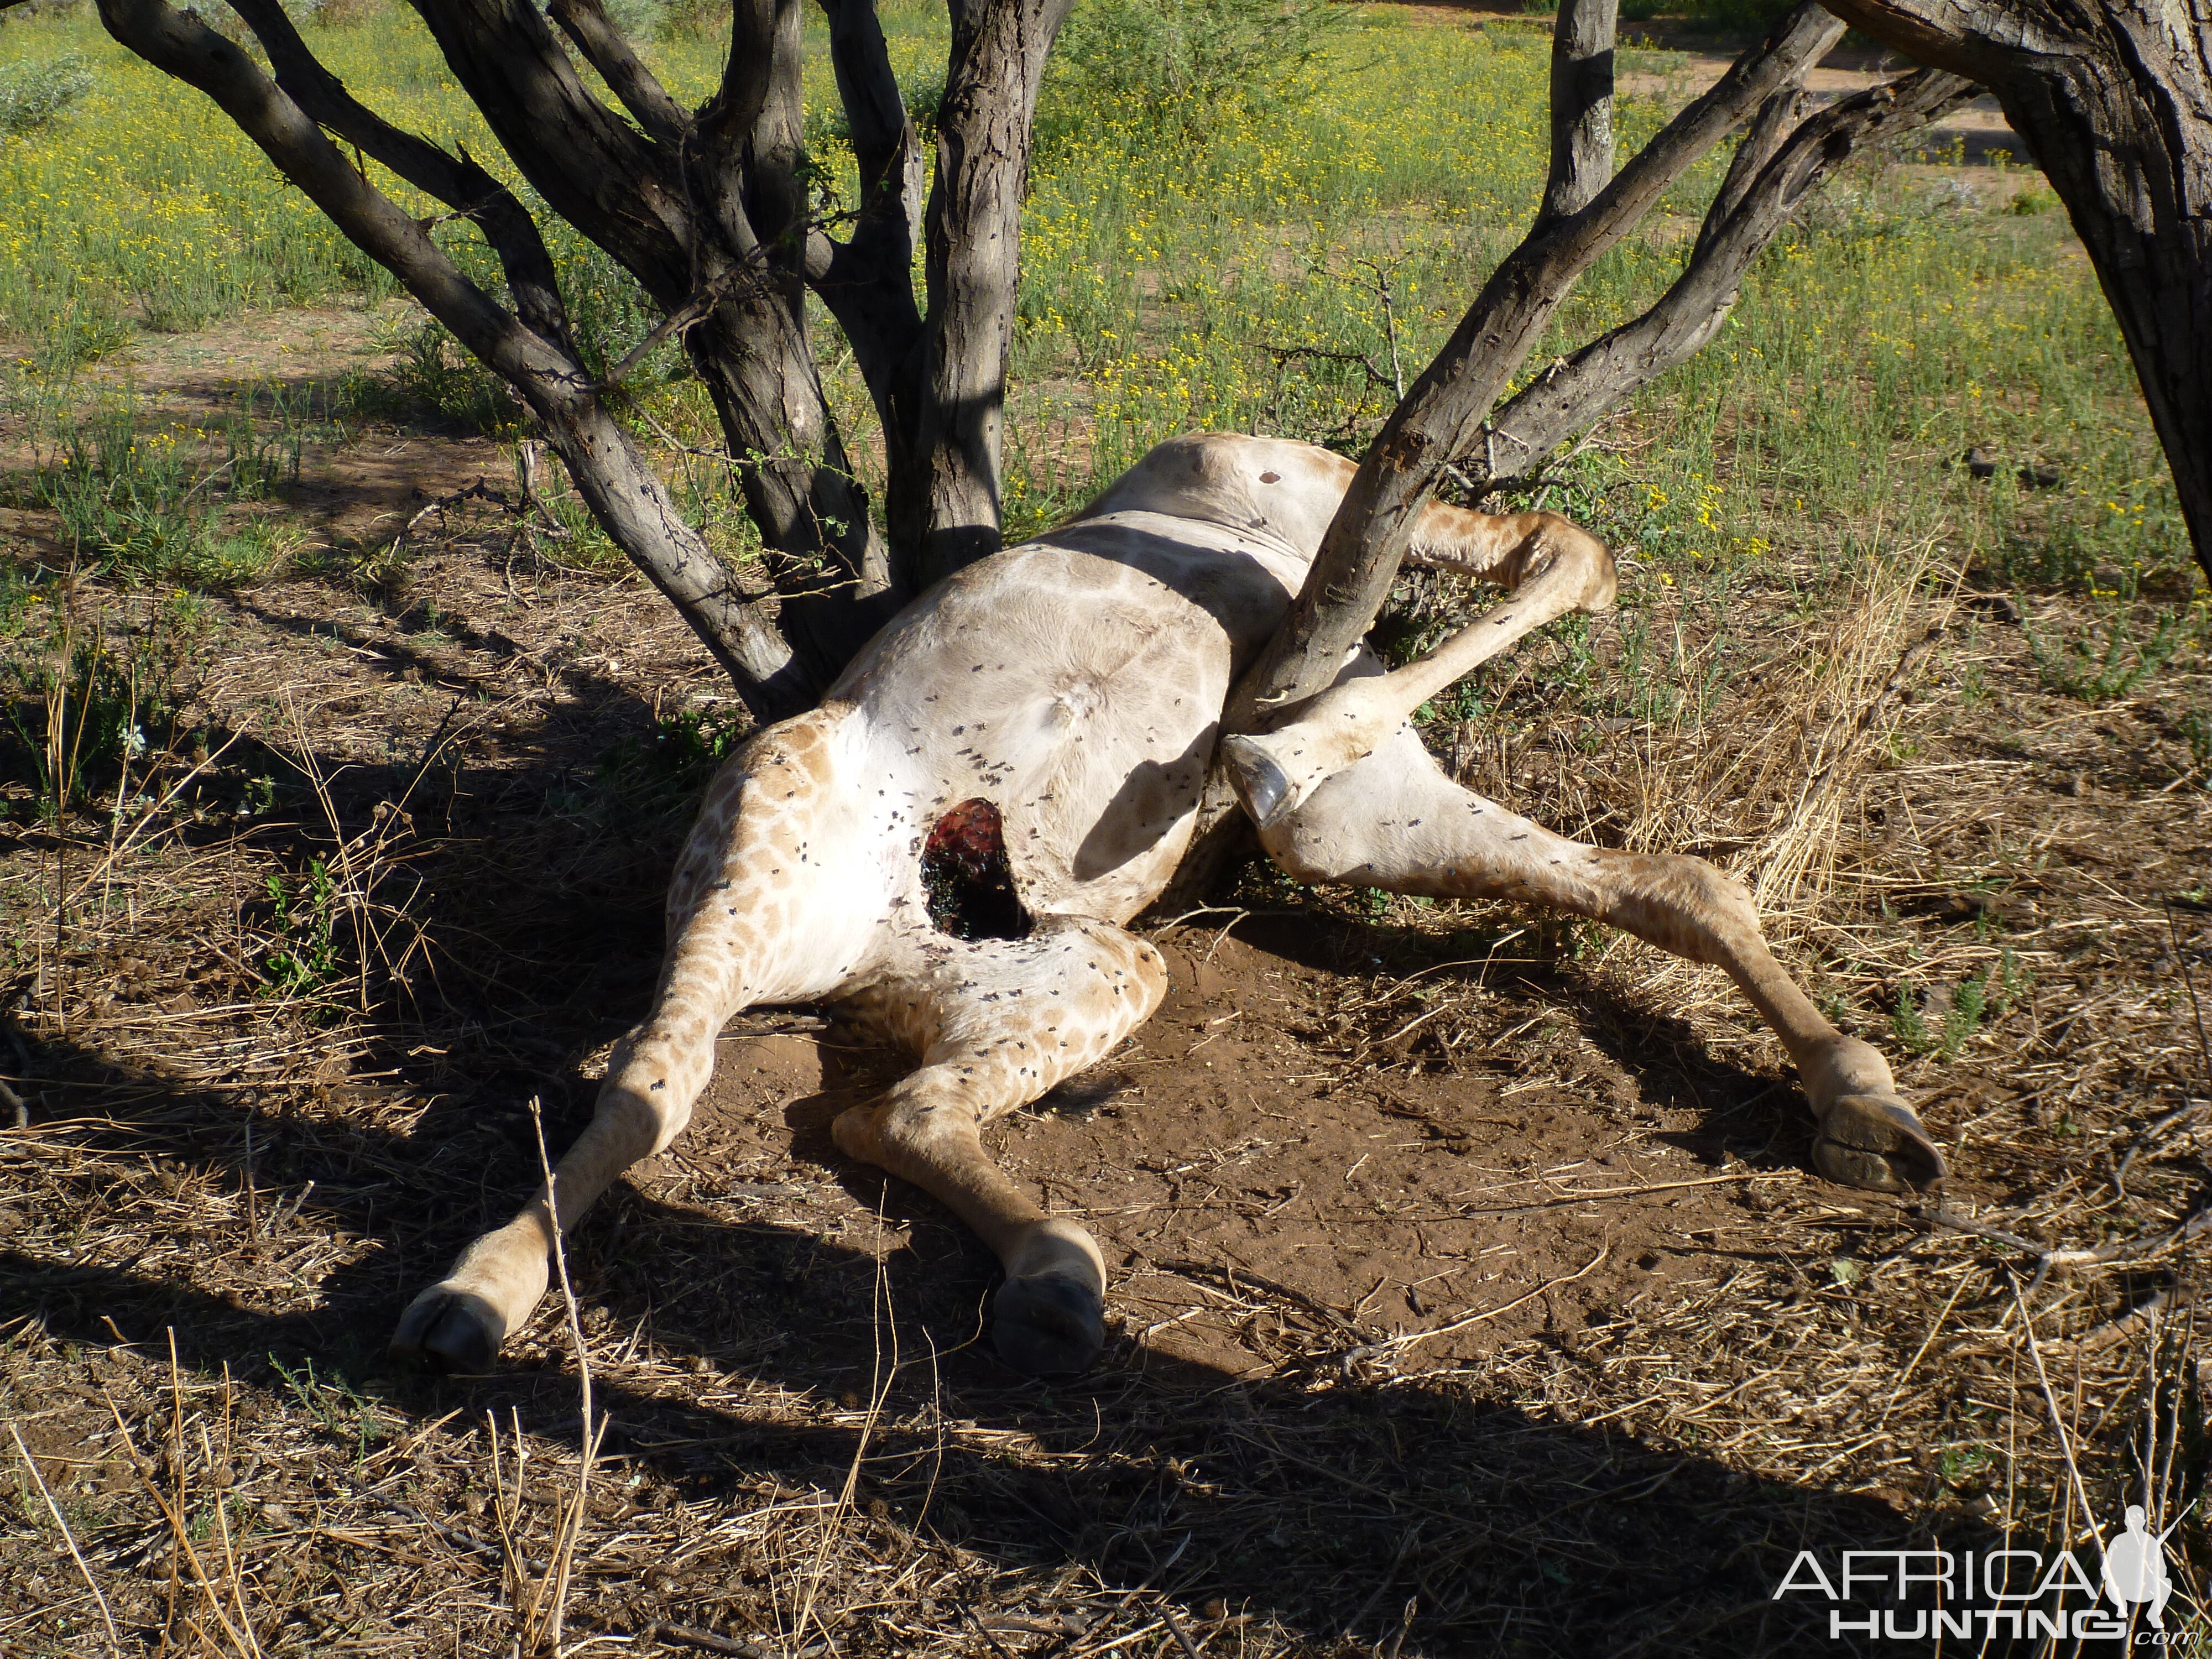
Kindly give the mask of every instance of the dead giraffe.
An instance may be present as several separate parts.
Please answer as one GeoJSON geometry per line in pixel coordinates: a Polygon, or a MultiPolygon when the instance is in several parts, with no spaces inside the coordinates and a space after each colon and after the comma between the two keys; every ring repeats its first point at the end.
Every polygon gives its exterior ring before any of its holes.
{"type": "MultiPolygon", "coordinates": [[[[1166,984],[1161,956],[1125,924],[1164,889],[1188,842],[1229,687],[1280,623],[1354,470],[1333,453],[1291,441],[1210,433],[1161,444],[1069,524],[963,571],[925,594],[865,649],[817,708],[761,732],[716,775],[670,885],[667,957],[652,1012],[615,1054],[592,1121],[557,1167],[558,1226],[568,1228],[630,1164],[670,1145],[710,1076],[717,1033],[751,1005],[830,1001],[914,1049],[922,1063],[877,1103],[845,1111],[833,1129],[843,1152],[912,1182],[949,1206],[996,1251],[1006,1274],[994,1300],[994,1342],[1007,1364],[1033,1373],[1081,1370],[1103,1343],[1103,1261],[1083,1228],[1047,1212],[986,1155],[978,1130],[1105,1055],[1157,1007],[1166,984]],[[957,863],[963,844],[1000,869],[1005,937],[955,938],[933,923],[925,874],[957,863]]],[[[1770,955],[1746,890],[1702,859],[1625,854],[1567,841],[1452,783],[1406,722],[1418,705],[1535,627],[1571,611],[1609,608],[1617,580],[1603,544],[1556,514],[1485,515],[1432,503],[1419,520],[1413,561],[1493,580],[1510,596],[1425,659],[1389,673],[1362,651],[1332,688],[1261,737],[1227,738],[1223,751],[1268,855],[1291,877],[1443,897],[1507,898],[1599,920],[1729,973],[1784,1042],[1819,1125],[1813,1162],[1828,1179],[1886,1191],[1935,1185],[1943,1161],[1873,1046],[1838,1034],[1770,955]]],[[[479,1238],[404,1312],[392,1346],[404,1357],[483,1369],[546,1291],[554,1219],[544,1186],[511,1223],[479,1238]]]]}

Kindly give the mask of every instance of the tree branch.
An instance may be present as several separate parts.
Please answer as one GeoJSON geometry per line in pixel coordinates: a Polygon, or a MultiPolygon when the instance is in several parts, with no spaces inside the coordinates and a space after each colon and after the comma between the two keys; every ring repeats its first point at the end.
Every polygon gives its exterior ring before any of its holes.
{"type": "Polygon", "coordinates": [[[913,372],[923,337],[922,319],[910,273],[927,170],[923,150],[894,77],[873,0],[823,0],[830,21],[832,64],[851,131],[859,173],[860,198],[850,240],[840,244],[818,232],[810,238],[806,265],[809,283],[847,335],[883,426],[893,471],[908,467],[917,424],[913,372]]]}
{"type": "Polygon", "coordinates": [[[1073,0],[952,0],[952,53],[939,124],[937,171],[927,211],[925,273],[929,308],[919,378],[921,423],[911,466],[892,478],[886,505],[894,537],[915,551],[915,586],[921,587],[999,550],[1004,388],[1013,330],[1021,212],[1030,152],[1032,117],[1047,57],[1073,0]]]}
{"type": "MultiPolygon", "coordinates": [[[[829,22],[832,69],[850,131],[864,198],[871,198],[886,184],[903,189],[903,164],[908,153],[916,149],[912,122],[892,70],[874,0],[821,0],[829,22]]],[[[917,222],[921,202],[918,190],[908,215],[908,225],[917,222]]]]}
{"type": "Polygon", "coordinates": [[[672,149],[680,144],[690,129],[691,116],[667,94],[608,17],[599,0],[552,0],[547,13],[569,37],[651,139],[672,149]]]}
{"type": "Polygon", "coordinates": [[[1583,209],[1536,230],[1498,265],[1452,337],[1389,418],[1364,459],[1326,536],[1288,621],[1232,696],[1224,730],[1250,730],[1257,716],[1306,699],[1326,687],[1374,620],[1401,560],[1419,509],[1447,464],[1472,449],[1493,402],[1582,273],[1627,232],[1692,162],[1833,45],[1843,26],[1809,3],[1796,9],[1760,45],[1740,57],[1716,86],[1680,113],[1583,209]]]}
{"type": "Polygon", "coordinates": [[[561,342],[534,333],[472,283],[431,240],[424,228],[368,182],[298,103],[225,38],[159,0],[100,0],[101,21],[121,45],[208,95],[352,241],[384,265],[471,351],[514,387],[540,418],[595,516],[613,540],[672,599],[763,719],[793,712],[788,647],[767,620],[750,606],[694,529],[684,522],[645,459],[601,404],[581,366],[561,342]]]}
{"type": "Polygon", "coordinates": [[[1841,0],[1828,8],[1847,22],[1923,64],[1987,83],[2005,78],[2027,61],[2054,55],[2070,55],[2069,38],[2036,14],[2040,8],[2033,4],[1961,3],[1961,0],[1841,0]]]}
{"type": "Polygon", "coordinates": [[[692,293],[696,236],[687,192],[651,142],[591,92],[534,6],[499,0],[412,0],[458,80],[523,174],[552,209],[630,272],[665,310],[680,306],[692,293]]]}
{"type": "Polygon", "coordinates": [[[396,127],[362,105],[307,47],[277,0],[240,0],[235,8],[268,53],[278,87],[312,119],[477,225],[499,258],[525,326],[567,349],[568,324],[553,264],[537,224],[510,191],[465,154],[455,156],[422,137],[396,127]]]}
{"type": "MultiPolygon", "coordinates": [[[[1476,489],[1523,476],[1559,444],[1587,428],[1626,395],[1699,351],[1717,335],[1732,309],[1746,270],[1807,196],[1857,147],[1871,139],[1912,131],[1975,91],[1971,82],[1941,71],[1924,70],[1840,101],[1783,134],[1783,142],[1756,146],[1747,138],[1727,185],[1711,206],[1686,268],[1658,302],[1643,315],[1596,339],[1538,378],[1507,403],[1491,422],[1492,440],[1465,467],[1476,489]]],[[[1762,116],[1795,106],[1799,94],[1786,90],[1771,97],[1762,116]]]]}
{"type": "Polygon", "coordinates": [[[1810,100],[1802,86],[1802,76],[1771,96],[1760,107],[1740,143],[1721,186],[1703,220],[1692,253],[1693,262],[1753,187],[1775,155],[1800,127],[1800,122],[1810,100]]]}

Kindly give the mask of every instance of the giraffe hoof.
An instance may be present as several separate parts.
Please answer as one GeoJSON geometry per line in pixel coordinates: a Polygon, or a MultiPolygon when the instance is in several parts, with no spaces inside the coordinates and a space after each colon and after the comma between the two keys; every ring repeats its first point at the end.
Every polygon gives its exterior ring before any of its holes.
{"type": "Polygon", "coordinates": [[[1813,1164],[1821,1176],[1838,1183],[1876,1191],[1929,1190],[1942,1182],[1947,1172],[1942,1156],[1912,1110],[1893,1095],[1856,1094],[1840,1097],[1822,1115],[1813,1147],[1813,1164]]]}
{"type": "Polygon", "coordinates": [[[439,1284],[420,1293],[404,1312],[390,1344],[390,1352],[396,1358],[436,1371],[482,1372],[493,1368],[505,1334],[505,1322],[489,1302],[477,1293],[448,1284],[439,1284]]]}
{"type": "Polygon", "coordinates": [[[1255,824],[1265,828],[1278,812],[1290,791],[1290,780],[1272,758],[1248,738],[1234,734],[1223,741],[1222,754],[1233,785],[1255,824]]]}
{"type": "Polygon", "coordinates": [[[1000,1360],[1012,1369],[1034,1376],[1085,1371],[1095,1361],[1104,1343],[1103,1295],[1089,1284],[1062,1273],[1048,1273],[1006,1279],[994,1297],[994,1344],[1000,1360]]]}

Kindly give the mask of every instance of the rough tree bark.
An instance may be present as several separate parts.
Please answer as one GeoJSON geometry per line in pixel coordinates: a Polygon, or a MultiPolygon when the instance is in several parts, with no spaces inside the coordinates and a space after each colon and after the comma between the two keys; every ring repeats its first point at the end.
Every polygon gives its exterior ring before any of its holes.
{"type": "Polygon", "coordinates": [[[634,276],[664,319],[607,377],[617,384],[653,343],[676,337],[714,401],[737,483],[767,552],[774,592],[748,596],[679,514],[610,409],[611,393],[578,349],[539,228],[519,200],[471,161],[384,122],[323,67],[273,0],[247,0],[237,9],[268,55],[268,69],[164,0],[100,0],[101,18],[118,41],[215,99],[277,166],[532,408],[605,531],[677,604],[763,720],[809,707],[864,642],[924,585],[998,547],[1002,395],[1014,310],[1019,210],[1042,65],[1070,0],[957,0],[933,188],[924,209],[925,156],[893,77],[871,0],[828,0],[836,72],[851,119],[864,188],[842,241],[815,221],[804,154],[800,82],[802,0],[737,0],[727,68],[714,95],[695,112],[672,99],[594,0],[555,0],[547,15],[518,0],[417,0],[446,64],[544,203],[634,276]],[[804,302],[810,286],[845,329],[882,421],[889,460],[888,538],[852,468],[812,359],[804,302]],[[358,149],[483,233],[507,277],[510,306],[473,285],[412,218],[343,160],[327,134],[358,149]],[[917,240],[925,246],[927,306],[916,304],[910,272],[917,240]],[[603,78],[620,111],[587,87],[577,59],[603,78]]]}
{"type": "Polygon", "coordinates": [[[2169,464],[2198,562],[2212,574],[2212,21],[2203,6],[2164,0],[1828,0],[1836,15],[1917,61],[1981,82],[1994,94],[2066,207],[2117,318],[2169,464]]]}

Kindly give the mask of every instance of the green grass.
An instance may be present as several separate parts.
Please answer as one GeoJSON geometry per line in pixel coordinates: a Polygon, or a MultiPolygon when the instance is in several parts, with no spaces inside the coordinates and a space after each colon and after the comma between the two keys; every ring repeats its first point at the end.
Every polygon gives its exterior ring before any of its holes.
{"type": "MultiPolygon", "coordinates": [[[[1045,94],[1027,227],[1006,488],[1014,534],[1049,521],[1164,434],[1199,427],[1256,428],[1358,446],[1388,408],[1387,380],[1394,324],[1402,374],[1417,370],[1528,219],[1541,187],[1548,57],[1543,23],[1469,25],[1376,7],[1322,33],[1319,58],[1246,96],[1215,100],[1164,143],[1156,108],[1056,70],[1045,94]]],[[[1644,393],[1565,473],[1575,509],[1662,584],[1733,582],[1809,561],[1832,574],[1872,526],[1885,544],[1936,538],[1987,584],[2117,597],[2191,591],[2174,495],[2110,315],[2062,214],[2045,211],[2040,176],[2025,169],[1978,195],[1911,170],[1856,163],[1759,263],[1720,341],[1644,393]],[[1999,459],[1996,477],[1977,481],[1955,463],[1970,445],[1999,459]],[[2029,461],[2058,469],[2057,489],[2025,489],[2014,476],[2029,461]]],[[[390,280],[349,248],[209,105],[112,47],[85,15],[39,19],[0,31],[0,59],[27,63],[80,54],[92,87],[0,156],[0,317],[18,408],[72,409],[66,386],[77,362],[123,349],[136,330],[196,327],[259,307],[388,296],[390,280]]],[[[506,165],[408,14],[397,9],[367,27],[310,31],[319,49],[370,103],[435,137],[506,165]]],[[[1726,162],[1715,155],[1674,191],[1646,235],[1603,259],[1563,308],[1540,362],[1648,304],[1679,270],[1685,230],[1726,162]]],[[[514,404],[428,329],[402,338],[405,395],[477,428],[516,431],[514,404]]],[[[588,354],[611,356],[648,325],[634,288],[598,253],[556,226],[552,239],[588,354]]],[[[941,75],[942,14],[901,2],[884,13],[894,63],[918,87],[941,75]]],[[[854,185],[826,72],[811,76],[810,120],[828,190],[849,200],[854,185]]],[[[713,39],[647,43],[644,48],[679,95],[702,94],[717,70],[713,39]]],[[[704,399],[667,351],[638,391],[688,431],[705,428],[704,399]]],[[[856,431],[870,424],[866,397],[821,322],[835,402],[856,431]]],[[[489,283],[493,266],[472,229],[451,223],[437,234],[489,283]]],[[[1630,143],[1655,130],[1663,112],[1628,100],[1619,123],[1630,143]]],[[[1630,52],[1626,67],[1666,69],[1668,53],[1630,52]]],[[[110,524],[94,539],[137,546],[110,524]]],[[[702,512],[721,498],[694,483],[702,512]]]]}

